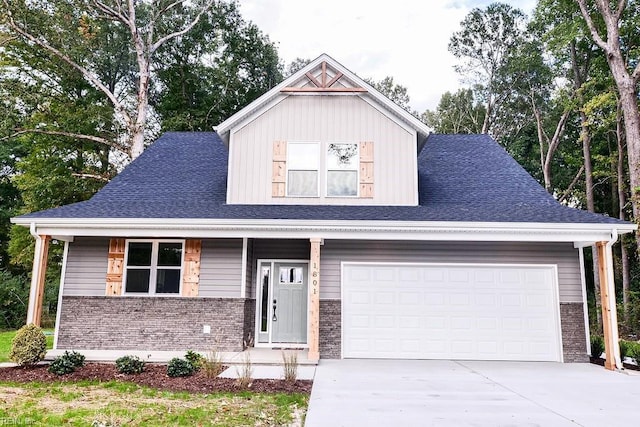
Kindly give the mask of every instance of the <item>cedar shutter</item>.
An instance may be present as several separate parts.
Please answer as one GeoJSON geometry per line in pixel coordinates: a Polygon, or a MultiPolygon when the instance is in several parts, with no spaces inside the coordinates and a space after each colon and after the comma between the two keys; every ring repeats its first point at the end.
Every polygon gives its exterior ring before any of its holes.
{"type": "Polygon", "coordinates": [[[360,143],[360,198],[374,198],[374,175],[373,152],[373,142],[369,141],[360,143]]]}
{"type": "Polygon", "coordinates": [[[274,141],[273,145],[272,176],[272,197],[285,197],[286,193],[286,141],[274,141]]]}
{"type": "Polygon", "coordinates": [[[106,279],[106,296],[118,296],[122,294],[122,286],[124,266],[125,243],[125,239],[121,238],[116,239],[110,239],[108,257],[108,263],[106,279]]]}
{"type": "Polygon", "coordinates": [[[182,290],[181,295],[185,297],[197,297],[199,293],[199,284],[202,240],[188,239],[185,243],[184,263],[183,270],[182,290]]]}

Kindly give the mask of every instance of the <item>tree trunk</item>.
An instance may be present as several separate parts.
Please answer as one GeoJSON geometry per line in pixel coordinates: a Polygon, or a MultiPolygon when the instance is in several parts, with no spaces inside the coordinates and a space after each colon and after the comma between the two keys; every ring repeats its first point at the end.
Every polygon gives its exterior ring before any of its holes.
{"type": "MultiPolygon", "coordinates": [[[[618,105],[616,127],[616,135],[618,151],[617,172],[618,199],[619,207],[619,217],[622,221],[626,219],[625,211],[626,203],[625,185],[624,148],[621,113],[619,103],[618,105]]],[[[629,255],[623,237],[620,237],[621,251],[622,285],[623,306],[625,322],[629,311],[630,272],[629,255]]]]}

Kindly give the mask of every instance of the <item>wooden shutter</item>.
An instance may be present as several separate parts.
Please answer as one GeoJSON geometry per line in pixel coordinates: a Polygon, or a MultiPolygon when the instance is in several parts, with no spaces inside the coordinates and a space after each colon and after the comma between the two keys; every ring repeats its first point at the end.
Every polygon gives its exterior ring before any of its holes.
{"type": "Polygon", "coordinates": [[[360,198],[373,198],[374,194],[374,174],[373,151],[373,141],[360,142],[360,198]]]}
{"type": "Polygon", "coordinates": [[[185,241],[182,289],[181,295],[187,297],[197,297],[199,293],[199,284],[202,240],[190,239],[185,241]]]}
{"type": "Polygon", "coordinates": [[[286,141],[274,141],[273,145],[272,176],[272,197],[285,197],[286,193],[286,141]]]}
{"type": "Polygon", "coordinates": [[[108,263],[106,279],[106,296],[117,296],[122,294],[122,286],[124,266],[125,243],[125,239],[119,238],[117,239],[110,239],[108,257],[108,263]]]}

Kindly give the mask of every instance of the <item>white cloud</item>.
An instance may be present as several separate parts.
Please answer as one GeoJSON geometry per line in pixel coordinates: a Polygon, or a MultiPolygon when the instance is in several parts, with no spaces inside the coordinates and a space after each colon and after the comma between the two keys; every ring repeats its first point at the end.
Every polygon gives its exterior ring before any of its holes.
{"type": "MultiPolygon", "coordinates": [[[[460,86],[459,77],[453,70],[455,59],[447,50],[448,41],[452,33],[458,29],[460,22],[473,7],[484,7],[492,1],[456,0],[394,0],[387,2],[356,0],[324,0],[320,1],[296,0],[240,0],[242,16],[252,21],[277,44],[280,56],[286,64],[298,57],[312,59],[325,52],[363,78],[369,77],[378,80],[391,75],[397,83],[408,87],[412,107],[420,112],[435,108],[442,94],[447,90],[454,91],[460,86]]],[[[507,2],[529,14],[535,4],[535,0],[519,0],[507,2]]]]}

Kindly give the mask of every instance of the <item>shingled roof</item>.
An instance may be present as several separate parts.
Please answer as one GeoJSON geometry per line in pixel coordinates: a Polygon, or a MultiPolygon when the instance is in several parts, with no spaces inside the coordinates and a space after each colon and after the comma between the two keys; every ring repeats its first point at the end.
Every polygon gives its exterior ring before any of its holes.
{"type": "Polygon", "coordinates": [[[501,147],[487,135],[430,135],[419,156],[419,206],[226,205],[226,190],[228,151],[215,132],[171,132],[163,135],[123,171],[88,201],[24,215],[19,219],[70,218],[113,218],[266,219],[423,221],[550,223],[590,223],[629,224],[617,219],[564,206],[556,201],[501,147]]]}

